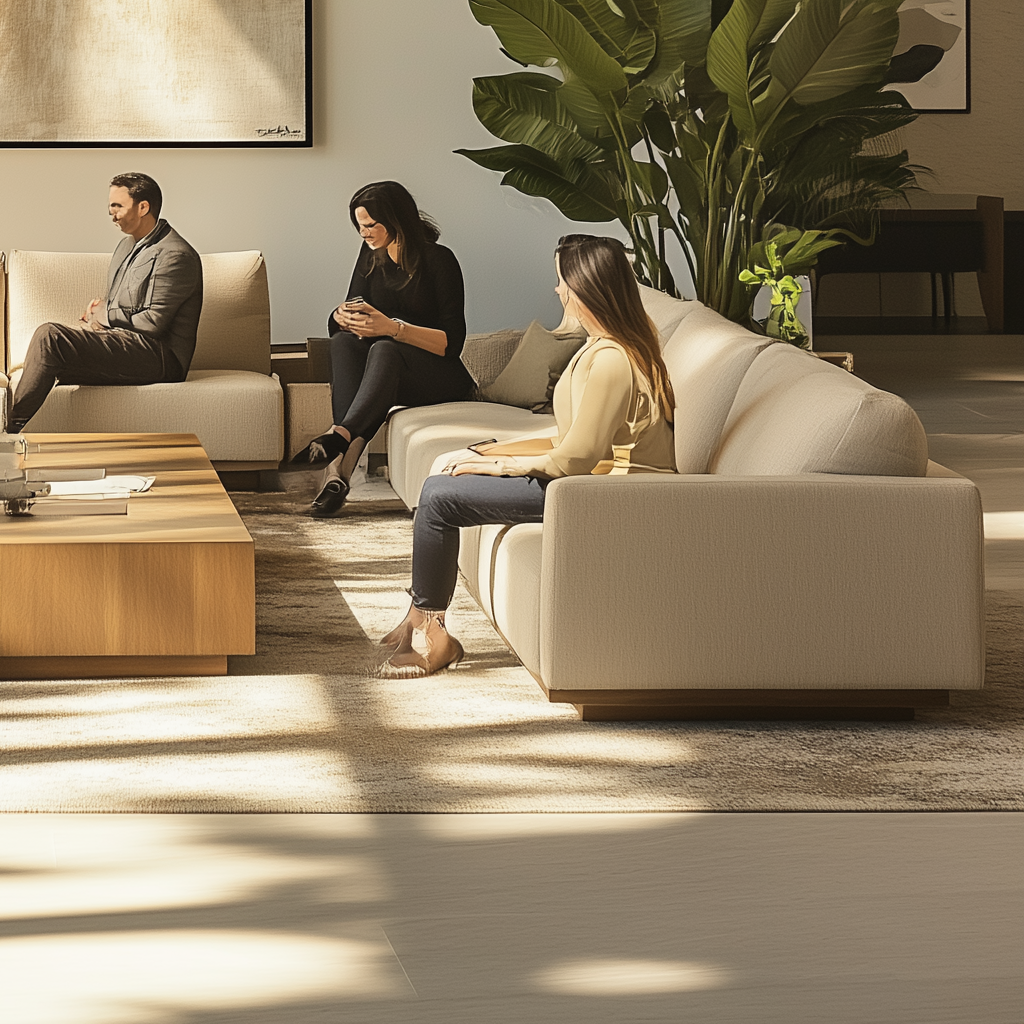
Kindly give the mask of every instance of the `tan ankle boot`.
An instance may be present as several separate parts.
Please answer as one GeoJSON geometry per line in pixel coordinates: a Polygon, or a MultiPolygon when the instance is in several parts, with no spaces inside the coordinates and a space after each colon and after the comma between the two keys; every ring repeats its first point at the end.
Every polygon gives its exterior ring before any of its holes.
{"type": "Polygon", "coordinates": [[[414,605],[411,603],[404,619],[393,629],[378,641],[380,646],[403,647],[410,645],[413,627],[412,622],[412,617],[414,605]]]}
{"type": "Polygon", "coordinates": [[[454,667],[464,658],[464,650],[459,641],[448,634],[444,622],[444,612],[430,611],[416,614],[412,614],[410,636],[381,668],[380,675],[386,678],[412,678],[430,675],[449,667],[454,667]]]}

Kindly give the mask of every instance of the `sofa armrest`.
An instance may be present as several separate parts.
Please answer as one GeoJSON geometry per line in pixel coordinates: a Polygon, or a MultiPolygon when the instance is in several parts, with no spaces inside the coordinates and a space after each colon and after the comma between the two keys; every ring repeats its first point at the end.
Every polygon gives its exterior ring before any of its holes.
{"type": "Polygon", "coordinates": [[[783,477],[653,475],[578,477],[554,481],[548,488],[543,535],[540,656],[542,680],[551,689],[770,688],[978,688],[984,679],[982,510],[976,486],[964,479],[808,475],[783,477]]]}

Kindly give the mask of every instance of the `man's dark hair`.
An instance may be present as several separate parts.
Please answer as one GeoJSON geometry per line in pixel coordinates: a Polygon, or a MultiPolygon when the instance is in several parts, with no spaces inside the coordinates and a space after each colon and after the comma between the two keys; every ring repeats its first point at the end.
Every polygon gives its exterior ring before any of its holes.
{"type": "Polygon", "coordinates": [[[135,203],[145,200],[149,203],[150,211],[155,218],[159,218],[162,205],[162,193],[160,187],[152,177],[140,172],[131,172],[117,175],[110,180],[110,187],[122,187],[126,189],[135,203]]]}

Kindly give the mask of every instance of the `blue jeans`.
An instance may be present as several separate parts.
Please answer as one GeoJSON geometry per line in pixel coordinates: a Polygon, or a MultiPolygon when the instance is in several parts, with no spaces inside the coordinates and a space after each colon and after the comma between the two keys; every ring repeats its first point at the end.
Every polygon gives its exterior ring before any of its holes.
{"type": "Polygon", "coordinates": [[[460,527],[494,524],[542,523],[546,487],[550,481],[529,477],[499,477],[476,475],[451,476],[439,475],[428,477],[424,484],[415,516],[412,583],[413,605],[422,610],[442,611],[448,607],[457,581],[460,527]]]}

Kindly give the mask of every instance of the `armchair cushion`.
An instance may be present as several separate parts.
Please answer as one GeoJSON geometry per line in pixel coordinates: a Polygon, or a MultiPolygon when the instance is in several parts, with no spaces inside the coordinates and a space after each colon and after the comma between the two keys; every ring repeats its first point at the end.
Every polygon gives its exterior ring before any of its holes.
{"type": "Polygon", "coordinates": [[[29,425],[32,432],[55,433],[74,432],[93,433],[195,433],[212,462],[279,462],[283,456],[283,392],[276,378],[250,371],[234,370],[191,370],[185,382],[139,386],[95,387],[68,385],[55,387],[29,425]]]}
{"type": "Polygon", "coordinates": [[[525,332],[521,330],[510,329],[484,334],[472,334],[467,336],[460,358],[479,388],[486,388],[494,382],[506,366],[518,347],[525,332]]]}

